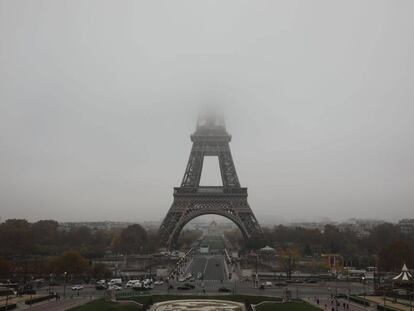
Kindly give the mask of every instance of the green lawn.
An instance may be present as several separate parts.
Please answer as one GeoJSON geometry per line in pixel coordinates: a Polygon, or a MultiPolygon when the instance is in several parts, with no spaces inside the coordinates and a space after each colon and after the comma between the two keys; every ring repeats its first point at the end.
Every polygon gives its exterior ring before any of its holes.
{"type": "MultiPolygon", "coordinates": [[[[185,296],[163,295],[147,295],[149,296],[135,297],[135,300],[142,302],[158,302],[167,300],[184,299],[192,299],[190,298],[199,299],[218,299],[235,301],[244,302],[247,296],[250,303],[255,304],[264,300],[275,300],[271,297],[238,295],[234,296],[185,296]]],[[[69,310],[74,311],[128,311],[137,310],[137,306],[130,304],[126,305],[117,303],[105,302],[104,300],[100,299],[69,310]]],[[[266,302],[256,308],[257,311],[318,311],[318,309],[308,304],[296,302],[290,303],[278,303],[266,302]]]]}
{"type": "Polygon", "coordinates": [[[321,310],[317,308],[306,303],[274,303],[270,302],[268,303],[264,303],[257,307],[256,308],[257,311],[319,311],[321,310]]]}
{"type": "Polygon", "coordinates": [[[138,310],[137,306],[132,304],[126,304],[128,305],[123,304],[107,302],[101,299],[102,300],[97,300],[86,304],[81,306],[70,309],[70,311],[130,311],[134,310],[134,311],[138,310]]]}

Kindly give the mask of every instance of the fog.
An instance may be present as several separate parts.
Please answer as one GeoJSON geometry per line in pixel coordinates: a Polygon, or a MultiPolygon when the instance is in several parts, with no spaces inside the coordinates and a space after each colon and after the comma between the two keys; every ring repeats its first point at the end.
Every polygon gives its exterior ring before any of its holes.
{"type": "MultiPolygon", "coordinates": [[[[194,131],[200,107],[213,104],[224,111],[227,129],[233,138],[230,144],[240,183],[248,188],[250,205],[261,223],[320,219],[326,217],[339,220],[354,217],[396,220],[413,216],[414,187],[414,104],[414,34],[414,1],[180,1],[28,1],[0,0],[0,216],[2,221],[8,218],[74,220],[118,220],[127,221],[162,220],[172,202],[172,189],[180,184],[191,148],[190,134],[194,131]]],[[[218,175],[210,172],[206,182],[216,183],[218,175]]]]}

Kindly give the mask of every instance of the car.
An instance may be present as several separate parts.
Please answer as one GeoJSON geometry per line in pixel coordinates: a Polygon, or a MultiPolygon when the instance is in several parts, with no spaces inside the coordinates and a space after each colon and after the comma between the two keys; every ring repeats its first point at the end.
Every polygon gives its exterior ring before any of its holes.
{"type": "Polygon", "coordinates": [[[189,290],[190,288],[186,286],[179,286],[178,285],[177,290],[189,290]]]}
{"type": "Polygon", "coordinates": [[[70,288],[74,291],[77,291],[82,290],[85,288],[81,285],[75,285],[70,288]]]}
{"type": "Polygon", "coordinates": [[[276,287],[282,287],[287,286],[287,283],[285,282],[275,282],[274,285],[276,287]]]}
{"type": "Polygon", "coordinates": [[[262,283],[259,287],[259,289],[265,289],[265,287],[262,283]]]}
{"type": "Polygon", "coordinates": [[[272,287],[272,282],[268,281],[264,282],[261,284],[266,287],[272,287]]]}
{"type": "Polygon", "coordinates": [[[100,284],[96,284],[95,288],[98,290],[103,290],[107,289],[107,285],[105,284],[98,283],[100,284]]]}
{"type": "Polygon", "coordinates": [[[132,288],[133,286],[136,282],[141,282],[138,280],[129,280],[126,285],[127,288],[132,288]]]}
{"type": "Polygon", "coordinates": [[[108,288],[108,290],[113,290],[117,291],[122,289],[122,287],[117,285],[110,285],[108,288]]]}
{"type": "Polygon", "coordinates": [[[184,286],[188,287],[190,289],[194,289],[195,287],[195,285],[189,283],[185,283],[184,286]]]}
{"type": "Polygon", "coordinates": [[[215,266],[218,267],[220,266],[220,263],[216,263],[215,266]]]}
{"type": "Polygon", "coordinates": [[[122,284],[122,279],[120,278],[115,278],[117,279],[111,279],[108,283],[108,285],[111,285],[109,286],[114,285],[121,286],[122,284]]]}
{"type": "Polygon", "coordinates": [[[218,292],[228,293],[233,291],[232,290],[226,287],[221,287],[218,289],[218,292]]]}
{"type": "Polygon", "coordinates": [[[179,277],[178,282],[184,282],[187,280],[184,278],[180,278],[179,277]]]}
{"type": "Polygon", "coordinates": [[[186,286],[177,286],[177,290],[187,290],[190,289],[186,286]]]}
{"type": "Polygon", "coordinates": [[[162,285],[165,283],[161,280],[157,281],[156,281],[152,284],[157,285],[162,285]]]}
{"type": "Polygon", "coordinates": [[[134,283],[132,287],[134,290],[141,290],[143,288],[143,284],[139,281],[138,281],[134,283]]]}

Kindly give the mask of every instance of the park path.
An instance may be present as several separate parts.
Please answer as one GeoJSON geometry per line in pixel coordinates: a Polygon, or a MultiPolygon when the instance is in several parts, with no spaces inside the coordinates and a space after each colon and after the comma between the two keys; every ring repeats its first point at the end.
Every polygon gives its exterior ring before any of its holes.
{"type": "Polygon", "coordinates": [[[57,300],[53,300],[32,305],[32,308],[28,305],[21,305],[15,310],[40,311],[65,311],[70,309],[84,304],[91,301],[91,299],[89,298],[74,298],[72,299],[64,299],[56,301],[57,300]]]}
{"type": "Polygon", "coordinates": [[[336,309],[335,304],[335,300],[332,300],[328,298],[320,298],[319,300],[319,304],[317,304],[317,301],[313,298],[307,298],[309,299],[305,299],[305,301],[316,307],[317,307],[322,310],[331,311],[374,311],[375,309],[371,307],[366,307],[355,303],[349,302],[345,299],[339,299],[337,300],[340,304],[336,309]],[[347,303],[349,306],[349,308],[347,308],[347,303]],[[345,306],[344,308],[344,304],[345,302],[345,306]]]}

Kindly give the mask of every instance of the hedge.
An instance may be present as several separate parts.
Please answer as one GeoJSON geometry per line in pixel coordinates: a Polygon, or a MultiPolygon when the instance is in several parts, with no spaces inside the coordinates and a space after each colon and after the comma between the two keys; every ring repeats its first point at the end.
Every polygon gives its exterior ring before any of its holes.
{"type": "Polygon", "coordinates": [[[354,296],[350,296],[349,299],[351,301],[365,306],[369,306],[370,305],[369,301],[366,300],[362,298],[354,296]]]}
{"type": "Polygon", "coordinates": [[[55,296],[54,294],[50,294],[50,295],[43,296],[30,299],[26,300],[25,299],[25,304],[28,305],[29,305],[39,302],[51,299],[51,298],[55,298],[55,296]]]}
{"type": "Polygon", "coordinates": [[[0,311],[12,310],[13,309],[17,308],[17,304],[13,303],[14,304],[8,304],[7,306],[7,310],[5,305],[0,307],[0,311]]]}

